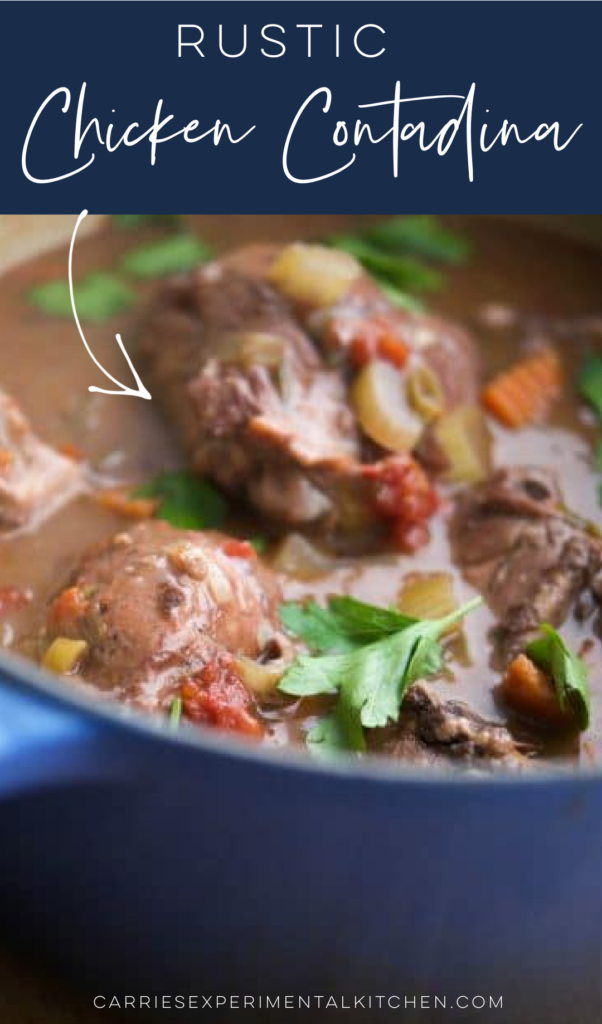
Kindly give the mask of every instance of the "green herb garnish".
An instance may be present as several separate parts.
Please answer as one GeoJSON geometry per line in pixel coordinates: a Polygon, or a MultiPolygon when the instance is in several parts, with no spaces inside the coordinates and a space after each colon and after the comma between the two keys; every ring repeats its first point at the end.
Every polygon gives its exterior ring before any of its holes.
{"type": "MultiPolygon", "coordinates": [[[[94,272],[74,284],[75,305],[79,317],[83,320],[102,322],[127,309],[134,302],[135,295],[129,286],[117,277],[106,272],[94,272]]],[[[30,300],[38,309],[51,316],[72,318],[73,314],[68,280],[56,280],[34,287],[29,294],[30,300]]]]}
{"type": "Polygon", "coordinates": [[[328,240],[332,247],[348,252],[353,256],[369,271],[401,290],[429,290],[438,288],[443,283],[442,275],[432,267],[410,256],[396,254],[380,249],[361,238],[350,236],[334,236],[328,240]]]}
{"type": "MultiPolygon", "coordinates": [[[[596,413],[601,424],[602,422],[602,358],[592,354],[585,359],[577,379],[577,389],[580,396],[587,401],[596,413]]],[[[602,440],[598,440],[595,450],[595,460],[598,470],[602,471],[602,440]]],[[[599,500],[602,505],[602,484],[599,489],[599,500]]]]}
{"type": "Polygon", "coordinates": [[[179,471],[170,473],[162,473],[133,492],[133,497],[147,497],[159,499],[159,508],[156,516],[182,529],[203,529],[216,527],[221,525],[227,513],[227,503],[219,492],[208,482],[187,471],[179,471]]]}
{"type": "Polygon", "coordinates": [[[120,228],[127,229],[132,229],[149,225],[177,225],[180,220],[180,215],[168,214],[153,214],[149,215],[137,214],[123,214],[119,215],[112,215],[113,222],[120,228]]]}
{"type": "Polygon", "coordinates": [[[173,235],[131,251],[125,255],[122,261],[122,269],[135,277],[146,278],[160,277],[191,268],[210,259],[212,254],[211,248],[191,234],[184,233],[173,235]]]}
{"type": "Polygon", "coordinates": [[[466,240],[445,229],[434,216],[427,215],[395,217],[375,224],[365,232],[365,239],[382,248],[410,253],[436,261],[458,263],[467,258],[470,252],[470,247],[466,240]]]}
{"type": "Polygon", "coordinates": [[[257,554],[261,554],[265,552],[268,546],[268,541],[264,538],[260,536],[255,536],[250,538],[249,542],[257,554]]]}
{"type": "Polygon", "coordinates": [[[444,228],[434,216],[393,217],[373,225],[358,235],[338,235],[325,240],[325,244],[344,250],[354,256],[372,276],[392,303],[411,312],[421,312],[423,308],[410,293],[439,288],[444,280],[440,271],[433,266],[434,262],[458,263],[469,254],[470,248],[467,242],[444,228]]]}
{"type": "Polygon", "coordinates": [[[415,297],[403,291],[377,274],[372,273],[372,277],[374,278],[382,292],[386,295],[391,304],[412,313],[418,314],[424,312],[424,304],[415,297]]]}
{"type": "Polygon", "coordinates": [[[313,601],[305,605],[285,604],[280,611],[285,626],[318,652],[333,651],[338,653],[299,656],[284,674],[278,688],[286,694],[303,697],[338,694],[335,711],[311,730],[307,737],[308,747],[319,756],[328,756],[341,749],[361,751],[365,749],[364,729],[379,728],[398,718],[401,705],[408,688],[419,679],[433,674],[441,668],[443,653],[439,638],[444,631],[481,603],[481,598],[475,598],[449,615],[437,620],[414,620],[395,611],[357,601],[349,597],[329,598],[326,608],[320,608],[313,601]]]}
{"type": "Polygon", "coordinates": [[[312,600],[303,603],[291,602],[283,604],[280,609],[280,617],[286,629],[300,638],[315,652],[341,652],[353,650],[413,625],[417,620],[405,616],[395,610],[368,604],[348,596],[333,596],[328,599],[327,607],[322,607],[312,600]]]}
{"type": "Polygon", "coordinates": [[[587,668],[583,660],[571,650],[557,631],[550,624],[544,624],[539,627],[541,635],[527,646],[526,652],[533,661],[552,678],[558,703],[563,713],[573,714],[581,730],[587,729],[590,721],[590,696],[587,678],[587,668]]]}
{"type": "Polygon", "coordinates": [[[182,699],[178,697],[171,702],[169,713],[169,724],[171,729],[177,730],[180,724],[182,712],[182,699]]]}
{"type": "Polygon", "coordinates": [[[579,393],[593,408],[602,422],[602,358],[596,355],[590,355],[585,360],[583,364],[577,381],[577,385],[579,393]]]}

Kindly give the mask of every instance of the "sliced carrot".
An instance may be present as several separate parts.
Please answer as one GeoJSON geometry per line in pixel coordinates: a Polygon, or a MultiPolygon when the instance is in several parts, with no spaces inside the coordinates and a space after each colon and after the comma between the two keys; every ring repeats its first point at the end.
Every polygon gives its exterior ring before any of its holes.
{"type": "Polygon", "coordinates": [[[385,332],[378,341],[377,346],[377,352],[379,357],[390,362],[395,366],[400,367],[404,366],[407,360],[409,352],[408,346],[396,336],[394,334],[385,332]]]}
{"type": "Polygon", "coordinates": [[[6,449],[0,449],[0,473],[9,469],[14,461],[14,455],[10,450],[6,449]]]}
{"type": "Polygon", "coordinates": [[[379,358],[391,363],[398,368],[405,366],[409,353],[408,345],[398,335],[393,325],[389,323],[385,317],[374,317],[362,321],[358,324],[351,339],[348,343],[349,356],[354,366],[358,368],[362,367],[373,358],[379,358]]]}
{"type": "Polygon", "coordinates": [[[561,366],[557,353],[551,349],[546,349],[517,363],[508,370],[495,378],[483,389],[482,400],[485,408],[503,424],[512,428],[517,428],[539,420],[545,413],[549,405],[559,392],[562,381],[561,366]]]}
{"type": "Polygon", "coordinates": [[[564,713],[559,704],[550,678],[525,654],[519,654],[509,665],[500,688],[505,701],[517,712],[545,725],[558,726],[567,725],[571,720],[571,716],[564,713]]]}
{"type": "Polygon", "coordinates": [[[72,624],[87,614],[89,602],[83,590],[77,586],[72,586],[62,591],[51,603],[48,614],[48,623],[53,631],[65,633],[72,624]]]}
{"type": "Polygon", "coordinates": [[[76,462],[80,462],[84,461],[85,457],[82,451],[76,446],[68,442],[59,446],[58,451],[66,457],[76,462]]]}
{"type": "Polygon", "coordinates": [[[117,490],[107,490],[97,493],[96,500],[101,506],[119,515],[133,519],[148,519],[153,517],[158,509],[159,503],[156,498],[132,497],[130,493],[117,490]]]}

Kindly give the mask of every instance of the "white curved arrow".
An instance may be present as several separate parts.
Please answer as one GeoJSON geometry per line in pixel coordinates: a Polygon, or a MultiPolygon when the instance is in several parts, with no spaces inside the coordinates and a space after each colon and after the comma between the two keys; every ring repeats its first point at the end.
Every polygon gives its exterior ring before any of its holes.
{"type": "Polygon", "coordinates": [[[137,390],[126,387],[113,377],[98,361],[91,350],[86,340],[77,314],[74,297],[72,267],[73,253],[75,238],[80,224],[88,214],[88,210],[83,210],[79,216],[72,237],[70,246],[68,272],[71,303],[76,324],[81,338],[92,360],[105,375],[118,386],[119,390],[106,390],[93,386],[89,386],[88,391],[112,395],[129,395],[151,400],[152,396],[143,384],[125,348],[120,334],[116,334],[116,339],[137,383],[137,390]]]}

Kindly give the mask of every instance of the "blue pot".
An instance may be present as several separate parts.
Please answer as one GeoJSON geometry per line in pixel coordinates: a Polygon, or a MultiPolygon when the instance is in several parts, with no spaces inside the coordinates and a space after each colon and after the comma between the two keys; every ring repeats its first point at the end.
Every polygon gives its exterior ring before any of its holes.
{"type": "MultiPolygon", "coordinates": [[[[291,754],[268,754],[207,733],[177,735],[97,705],[47,681],[39,671],[2,659],[0,683],[0,921],[5,931],[96,992],[324,994],[342,997],[386,995],[402,1001],[436,996],[450,1007],[458,996],[503,999],[503,1009],[491,1010],[491,1020],[561,1022],[600,1019],[602,778],[592,773],[490,779],[413,773],[392,765],[371,763],[326,769],[291,754]]],[[[383,1018],[366,1008],[357,1019],[383,1018]]]]}

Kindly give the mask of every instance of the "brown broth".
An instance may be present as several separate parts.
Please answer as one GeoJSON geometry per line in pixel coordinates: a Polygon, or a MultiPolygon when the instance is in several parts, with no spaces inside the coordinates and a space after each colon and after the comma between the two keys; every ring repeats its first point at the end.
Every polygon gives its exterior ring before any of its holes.
{"type": "MultiPolygon", "coordinates": [[[[474,241],[474,254],[468,264],[449,270],[445,288],[428,299],[430,307],[465,324],[480,340],[487,374],[509,364],[537,338],[552,337],[565,353],[566,396],[556,405],[545,430],[529,429],[513,432],[494,426],[494,465],[533,463],[553,467],[560,479],[568,507],[602,527],[597,478],[590,453],[598,432],[592,418],[575,406],[572,376],[580,354],[602,332],[602,256],[586,247],[495,218],[448,218],[452,225],[474,241]],[[508,308],[515,319],[511,326],[493,327],[483,323],[483,309],[494,304],[508,308]]],[[[0,279],[0,385],[16,397],[42,438],[55,445],[74,444],[105,479],[129,483],[182,463],[182,456],[154,405],[135,398],[89,394],[88,385],[105,386],[105,380],[87,355],[72,320],[47,318],[27,301],[28,289],[42,281],[67,274],[67,250],[28,263],[0,279]]],[[[38,632],[49,595],[63,582],[84,548],[123,527],[124,521],[83,497],[30,533],[6,540],[1,545],[0,584],[32,589],[34,599],[28,609],[0,619],[0,645],[32,653],[27,639],[38,632]]],[[[451,565],[445,521],[436,521],[429,546],[413,557],[390,555],[341,560],[334,572],[315,583],[285,582],[287,597],[313,593],[345,592],[381,605],[395,601],[407,571],[453,571],[456,596],[463,600],[473,593],[451,565]]],[[[318,237],[362,218],[312,217],[207,216],[195,218],[195,228],[219,250],[250,241],[318,237]]],[[[486,607],[471,615],[464,625],[468,657],[452,681],[446,677],[437,684],[448,694],[465,700],[487,716],[502,717],[493,693],[499,678],[489,665],[490,650],[485,638],[493,619],[486,607]]],[[[113,268],[121,253],[157,235],[155,230],[118,231],[109,227],[96,237],[78,243],[75,257],[76,277],[92,269],[113,268]]],[[[129,384],[129,371],[114,339],[118,329],[131,355],[136,310],[112,323],[85,326],[86,337],[101,363],[120,380],[129,384]]],[[[580,756],[589,762],[602,754],[602,646],[596,637],[587,653],[593,702],[593,727],[579,742],[580,756]]],[[[300,730],[294,709],[275,715],[269,741],[278,745],[300,730]]],[[[562,632],[577,650],[591,631],[569,620],[562,632]]],[[[559,756],[575,755],[578,741],[571,739],[547,748],[559,756]]]]}

